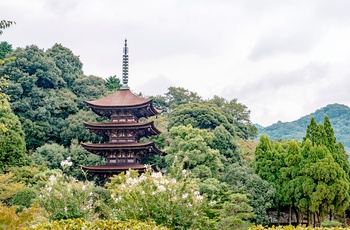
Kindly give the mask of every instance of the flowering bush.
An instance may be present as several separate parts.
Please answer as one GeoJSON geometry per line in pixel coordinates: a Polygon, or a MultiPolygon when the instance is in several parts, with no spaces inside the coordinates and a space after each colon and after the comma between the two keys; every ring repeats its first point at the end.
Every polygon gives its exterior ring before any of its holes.
{"type": "MultiPolygon", "coordinates": [[[[49,177],[46,185],[42,188],[40,192],[39,201],[40,205],[44,208],[50,220],[55,220],[75,218],[86,218],[91,217],[94,213],[94,208],[95,202],[94,195],[93,191],[94,187],[93,183],[89,182],[84,182],[78,181],[72,177],[67,176],[64,174],[56,174],[49,177]]],[[[62,166],[64,170],[71,165],[68,158],[67,160],[61,162],[61,166],[62,166]]]]}
{"type": "Polygon", "coordinates": [[[188,173],[184,170],[181,176],[176,179],[163,176],[161,172],[153,172],[149,169],[140,176],[137,171],[128,171],[113,177],[111,183],[107,184],[108,188],[111,192],[115,205],[115,213],[117,218],[122,220],[133,219],[145,221],[155,221],[157,225],[161,225],[169,227],[173,229],[188,229],[201,223],[205,216],[204,211],[207,205],[207,201],[205,197],[201,196],[198,190],[198,186],[192,183],[187,180],[188,173]]]}

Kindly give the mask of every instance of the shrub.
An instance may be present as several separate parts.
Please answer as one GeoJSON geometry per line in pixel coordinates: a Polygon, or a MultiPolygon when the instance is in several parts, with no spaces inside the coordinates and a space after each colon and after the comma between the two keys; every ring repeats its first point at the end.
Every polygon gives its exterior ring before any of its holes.
{"type": "Polygon", "coordinates": [[[0,229],[19,229],[28,226],[32,224],[35,224],[43,220],[41,213],[42,210],[36,205],[17,213],[16,207],[12,207],[2,206],[0,204],[0,229]]]}
{"type": "Polygon", "coordinates": [[[40,195],[38,199],[40,204],[45,210],[50,220],[55,220],[77,218],[88,218],[94,215],[94,195],[93,190],[94,186],[91,182],[83,183],[85,182],[80,182],[71,177],[60,174],[57,175],[51,175],[48,182],[41,190],[40,195]]]}
{"type": "Polygon", "coordinates": [[[12,199],[12,205],[22,206],[23,207],[29,208],[33,203],[33,199],[36,198],[36,191],[32,188],[25,187],[17,192],[16,194],[12,199]]]}
{"type": "Polygon", "coordinates": [[[340,227],[342,226],[342,222],[341,224],[340,222],[336,220],[331,220],[333,221],[323,221],[321,224],[322,227],[329,227],[327,228],[334,227],[340,227]]]}
{"type": "Polygon", "coordinates": [[[166,230],[169,228],[156,226],[154,222],[142,222],[135,220],[122,221],[112,220],[99,220],[91,222],[88,222],[84,219],[70,219],[68,220],[64,220],[49,222],[42,223],[34,227],[26,228],[29,230],[39,230],[43,229],[58,230],[64,229],[77,230],[83,229],[87,230],[110,229],[116,230],[133,229],[139,229],[162,230],[166,230]]]}
{"type": "Polygon", "coordinates": [[[154,221],[157,225],[161,225],[169,227],[173,229],[187,229],[195,227],[206,217],[204,211],[207,205],[206,199],[199,194],[197,185],[187,181],[188,173],[184,170],[182,177],[178,180],[164,176],[160,172],[156,173],[149,170],[139,176],[137,171],[129,171],[115,176],[111,179],[111,183],[107,185],[112,194],[116,207],[115,209],[116,217],[121,220],[134,219],[146,221],[154,221]]]}

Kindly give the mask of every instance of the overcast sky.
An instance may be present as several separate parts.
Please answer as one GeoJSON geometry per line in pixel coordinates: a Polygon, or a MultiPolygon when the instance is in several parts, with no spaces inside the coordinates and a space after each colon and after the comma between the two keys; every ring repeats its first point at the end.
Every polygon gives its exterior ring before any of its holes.
{"type": "Polygon", "coordinates": [[[195,92],[207,99],[217,95],[230,100],[236,98],[251,110],[251,121],[265,126],[280,121],[293,121],[331,103],[350,105],[350,13],[350,1],[345,0],[178,0],[31,0],[0,0],[0,14],[3,19],[15,21],[17,25],[5,30],[0,40],[9,42],[14,48],[34,44],[45,50],[58,43],[72,50],[75,55],[80,55],[85,75],[96,75],[104,78],[114,75],[121,77],[123,39],[128,38],[129,54],[129,85],[134,92],[142,92],[146,95],[164,94],[169,86],[180,86],[195,92]]]}

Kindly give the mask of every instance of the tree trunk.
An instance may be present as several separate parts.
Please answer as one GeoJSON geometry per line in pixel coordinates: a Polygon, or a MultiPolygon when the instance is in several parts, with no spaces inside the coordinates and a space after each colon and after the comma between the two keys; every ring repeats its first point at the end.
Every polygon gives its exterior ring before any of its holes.
{"type": "Polygon", "coordinates": [[[329,213],[329,220],[332,221],[332,210],[330,210],[329,213]]]}
{"type": "Polygon", "coordinates": [[[294,205],[293,204],[293,209],[296,217],[297,223],[297,225],[299,225],[301,220],[300,215],[298,211],[296,206],[294,205]]]}
{"type": "Polygon", "coordinates": [[[289,205],[289,214],[288,219],[289,225],[292,225],[292,205],[289,205]]]}

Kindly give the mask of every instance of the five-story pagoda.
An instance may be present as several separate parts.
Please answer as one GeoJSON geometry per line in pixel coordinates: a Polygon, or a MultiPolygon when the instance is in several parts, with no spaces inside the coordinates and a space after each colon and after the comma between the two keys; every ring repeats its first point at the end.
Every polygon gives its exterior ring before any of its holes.
{"type": "Polygon", "coordinates": [[[81,166],[84,170],[91,174],[102,177],[107,178],[115,174],[132,169],[142,172],[146,169],[145,165],[141,164],[141,159],[147,156],[157,154],[162,154],[163,152],[157,148],[153,142],[140,142],[140,138],[160,134],[160,131],[154,126],[153,122],[138,122],[141,117],[148,117],[160,114],[161,111],[154,108],[151,99],[145,99],[137,96],[130,91],[128,84],[128,51],[127,42],[125,39],[125,44],[123,58],[123,83],[120,90],[104,98],[97,100],[85,102],[90,109],[100,116],[104,116],[110,119],[109,123],[83,123],[91,132],[101,136],[108,137],[109,143],[94,143],[92,144],[82,143],[83,147],[90,152],[105,157],[108,164],[96,166],[81,166]]]}

